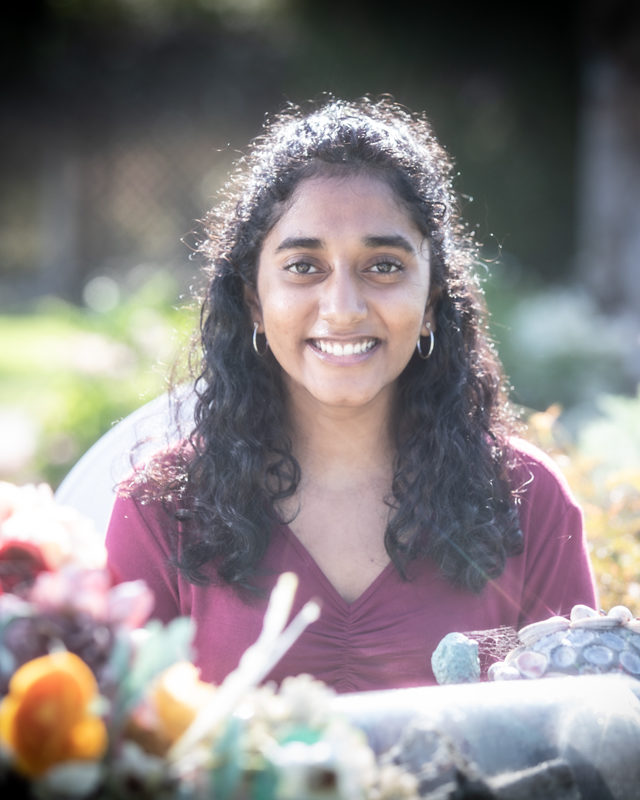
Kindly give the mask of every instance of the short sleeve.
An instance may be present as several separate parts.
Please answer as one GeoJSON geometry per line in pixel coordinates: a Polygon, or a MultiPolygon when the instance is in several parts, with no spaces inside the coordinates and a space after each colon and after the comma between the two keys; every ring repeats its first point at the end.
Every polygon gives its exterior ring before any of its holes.
{"type": "Polygon", "coordinates": [[[114,579],[118,582],[140,579],[144,579],[156,598],[152,616],[166,623],[180,614],[180,597],[176,567],[170,545],[171,538],[169,534],[171,518],[160,502],[143,504],[132,498],[117,496],[106,535],[107,565],[114,579]]]}
{"type": "Polygon", "coordinates": [[[524,538],[524,583],[521,607],[520,625],[558,615],[568,615],[575,604],[584,604],[594,608],[598,607],[597,595],[594,577],[589,557],[582,513],[564,477],[551,459],[530,444],[521,451],[521,474],[524,478],[520,512],[521,525],[524,538]]]}

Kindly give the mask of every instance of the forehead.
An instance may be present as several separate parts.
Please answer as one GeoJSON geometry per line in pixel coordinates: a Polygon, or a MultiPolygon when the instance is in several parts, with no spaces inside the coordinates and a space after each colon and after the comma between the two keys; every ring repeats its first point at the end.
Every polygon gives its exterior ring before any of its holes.
{"type": "Polygon", "coordinates": [[[350,173],[343,175],[321,175],[305,178],[297,186],[288,202],[283,207],[267,238],[285,232],[290,233],[313,232],[324,230],[336,236],[357,227],[369,233],[400,231],[422,238],[409,210],[385,179],[379,176],[365,173],[350,173]]]}

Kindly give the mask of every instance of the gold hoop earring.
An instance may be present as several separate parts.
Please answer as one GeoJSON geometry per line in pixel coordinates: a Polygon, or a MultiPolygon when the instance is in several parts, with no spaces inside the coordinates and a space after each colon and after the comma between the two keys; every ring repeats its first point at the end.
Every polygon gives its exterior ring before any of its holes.
{"type": "Polygon", "coordinates": [[[252,338],[252,342],[253,348],[258,356],[263,357],[267,353],[268,349],[268,343],[265,335],[265,347],[263,351],[260,351],[258,347],[257,340],[258,331],[259,323],[254,321],[254,328],[252,338]]]}
{"type": "Polygon", "coordinates": [[[423,360],[429,359],[433,352],[435,341],[434,334],[429,323],[427,326],[429,333],[429,338],[430,338],[428,351],[425,354],[422,349],[421,342],[421,337],[418,337],[416,347],[419,357],[423,360]]]}

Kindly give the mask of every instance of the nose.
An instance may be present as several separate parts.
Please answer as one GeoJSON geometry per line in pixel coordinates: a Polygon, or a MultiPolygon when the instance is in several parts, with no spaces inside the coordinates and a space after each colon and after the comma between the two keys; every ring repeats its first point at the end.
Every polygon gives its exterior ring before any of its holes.
{"type": "Polygon", "coordinates": [[[320,317],[337,329],[343,328],[347,329],[365,318],[367,314],[367,305],[362,286],[360,285],[357,277],[349,270],[334,269],[329,278],[322,283],[319,312],[320,317]]]}

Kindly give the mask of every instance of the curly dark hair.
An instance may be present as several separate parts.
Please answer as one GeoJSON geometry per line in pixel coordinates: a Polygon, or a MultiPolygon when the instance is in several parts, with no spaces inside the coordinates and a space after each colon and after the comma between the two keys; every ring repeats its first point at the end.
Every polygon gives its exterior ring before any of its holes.
{"type": "Polygon", "coordinates": [[[438,345],[427,362],[414,355],[398,379],[397,452],[389,504],[391,512],[385,535],[386,550],[403,577],[410,559],[429,557],[450,581],[479,592],[488,580],[500,576],[508,556],[522,551],[509,441],[517,422],[507,398],[501,368],[487,331],[485,303],[476,269],[478,255],[474,240],[461,220],[452,181],[452,162],[435,137],[428,121],[388,99],[355,101],[329,100],[307,110],[292,106],[268,121],[225,185],[222,203],[205,218],[199,247],[210,280],[202,302],[194,426],[182,459],[156,462],[163,498],[181,497],[176,515],[182,521],[179,566],[190,581],[205,582],[206,565],[215,564],[217,579],[239,587],[249,587],[269,543],[269,530],[278,523],[277,502],[296,493],[301,471],[293,452],[285,409],[286,400],[280,365],[270,353],[260,359],[252,349],[252,325],[244,288],[254,287],[261,245],[302,179],[320,175],[367,173],[386,180],[429,243],[438,345]]]}

